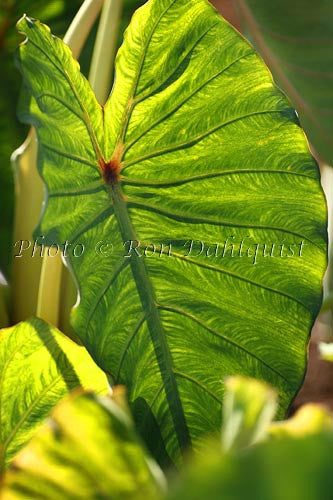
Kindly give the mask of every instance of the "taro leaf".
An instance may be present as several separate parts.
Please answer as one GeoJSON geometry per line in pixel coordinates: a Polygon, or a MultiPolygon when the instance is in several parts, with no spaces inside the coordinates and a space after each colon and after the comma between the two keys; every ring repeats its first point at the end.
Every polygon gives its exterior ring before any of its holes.
{"type": "Polygon", "coordinates": [[[21,19],[18,29],[28,37],[20,52],[21,70],[33,96],[30,112],[21,117],[37,127],[39,142],[39,168],[47,186],[48,196],[42,222],[35,235],[43,235],[47,244],[70,242],[63,251],[79,286],[80,302],[73,312],[72,325],[96,362],[118,383],[126,384],[132,409],[142,435],[154,444],[157,458],[163,463],[168,455],[177,463],[181,449],[192,443],[196,447],[201,434],[220,429],[224,376],[238,374],[264,379],[280,391],[280,417],[285,413],[304,376],[308,335],[321,301],[321,282],[326,262],[326,212],[317,166],[309,152],[304,134],[290,105],[272,81],[270,73],[248,43],[204,0],[151,0],[135,13],[116,60],[116,80],[109,102],[101,109],[69,50],[45,26],[29,18],[21,19]],[[189,256],[190,240],[197,240],[189,256]],[[131,241],[138,252],[131,251],[131,241]],[[143,256],[143,242],[148,244],[143,256]]]}
{"type": "Polygon", "coordinates": [[[98,397],[92,394],[74,394],[59,404],[31,442],[19,453],[6,477],[2,500],[35,499],[53,500],[64,499],[69,500],[73,499],[148,500],[159,498],[164,487],[164,479],[161,471],[145,451],[136,435],[130,417],[112,398],[98,397]]]}
{"type": "Polygon", "coordinates": [[[31,437],[55,404],[72,390],[78,387],[82,387],[100,392],[107,393],[107,383],[105,375],[94,363],[84,348],[79,346],[69,339],[56,329],[36,318],[7,329],[0,330],[0,471],[31,437]]]}
{"type": "Polygon", "coordinates": [[[0,0],[0,66],[1,70],[0,89],[0,211],[1,215],[0,222],[0,267],[9,280],[11,276],[10,266],[12,257],[12,244],[14,201],[14,190],[13,173],[11,168],[10,159],[12,151],[20,145],[26,134],[26,129],[17,121],[16,110],[19,93],[20,84],[16,69],[13,64],[13,54],[18,42],[18,37],[14,25],[22,14],[29,10],[30,14],[51,23],[55,31],[59,34],[63,34],[83,0],[72,0],[68,3],[64,0],[54,0],[50,3],[43,0],[0,0]]]}
{"type": "Polygon", "coordinates": [[[234,0],[239,9],[240,14],[245,26],[249,31],[258,49],[275,76],[279,84],[291,99],[299,114],[302,125],[307,133],[311,142],[321,157],[329,164],[333,164],[333,52],[332,48],[333,36],[333,4],[331,0],[292,0],[234,0]]]}

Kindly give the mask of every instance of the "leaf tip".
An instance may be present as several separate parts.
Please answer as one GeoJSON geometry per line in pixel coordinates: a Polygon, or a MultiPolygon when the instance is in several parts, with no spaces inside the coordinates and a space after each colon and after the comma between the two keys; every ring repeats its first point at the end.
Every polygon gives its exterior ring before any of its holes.
{"type": "Polygon", "coordinates": [[[36,24],[36,19],[35,19],[31,17],[27,16],[27,14],[24,14],[18,21],[16,25],[17,28],[19,32],[26,33],[25,29],[23,28],[27,27],[30,29],[35,28],[36,24]]]}

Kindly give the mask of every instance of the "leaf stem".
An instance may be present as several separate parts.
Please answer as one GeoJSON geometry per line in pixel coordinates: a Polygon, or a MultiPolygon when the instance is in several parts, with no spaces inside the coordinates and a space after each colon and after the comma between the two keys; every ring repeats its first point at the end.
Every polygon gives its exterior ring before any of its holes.
{"type": "Polygon", "coordinates": [[[32,127],[25,141],[11,156],[15,179],[15,205],[13,263],[12,276],[11,299],[12,308],[11,313],[11,320],[16,323],[36,314],[39,282],[42,260],[39,254],[35,255],[32,252],[33,245],[32,238],[33,231],[38,222],[43,200],[43,185],[37,170],[37,140],[35,131],[32,127]]]}
{"type": "Polygon", "coordinates": [[[80,55],[85,42],[88,37],[93,25],[95,22],[102,8],[104,0],[86,0],[82,5],[65,34],[63,41],[71,48],[74,58],[78,59],[80,55]]]}
{"type": "Polygon", "coordinates": [[[58,326],[59,305],[62,269],[62,262],[60,257],[51,257],[45,253],[42,264],[40,279],[40,285],[39,289],[36,316],[50,323],[55,326],[58,326]]]}
{"type": "Polygon", "coordinates": [[[111,81],[117,45],[119,24],[121,19],[123,0],[105,0],[102,12],[91,64],[89,76],[89,80],[97,99],[102,105],[106,102],[111,86],[111,81]]]}

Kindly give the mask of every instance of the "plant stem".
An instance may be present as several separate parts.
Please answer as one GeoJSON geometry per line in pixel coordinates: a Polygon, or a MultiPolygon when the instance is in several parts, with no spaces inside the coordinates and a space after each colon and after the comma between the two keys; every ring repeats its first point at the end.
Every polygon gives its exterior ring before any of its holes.
{"type": "MultiPolygon", "coordinates": [[[[39,290],[36,315],[55,326],[58,326],[59,305],[62,269],[62,262],[60,256],[52,257],[48,256],[46,252],[43,259],[40,277],[40,285],[39,290]]],[[[47,248],[44,250],[47,252],[47,248]]]]}
{"type": "Polygon", "coordinates": [[[97,99],[102,105],[106,102],[111,86],[111,81],[117,45],[119,24],[121,19],[123,0],[105,0],[102,12],[94,49],[89,76],[89,80],[97,99]]]}
{"type": "MultiPolygon", "coordinates": [[[[23,320],[32,315],[38,314],[42,318],[57,325],[58,319],[60,288],[60,277],[63,265],[60,258],[50,258],[46,255],[43,259],[36,254],[34,258],[26,251],[24,257],[14,258],[13,267],[13,301],[12,319],[16,322],[23,320]]],[[[41,212],[43,196],[43,186],[37,170],[37,147],[36,134],[32,128],[25,143],[13,153],[12,159],[16,173],[16,211],[14,229],[15,241],[26,240],[32,244],[32,234],[41,212]]],[[[74,57],[78,57],[103,4],[103,0],[86,0],[81,7],[69,28],[64,40],[72,49],[74,57]]]]}
{"type": "Polygon", "coordinates": [[[102,8],[104,0],[86,0],[82,5],[68,29],[63,39],[66,44],[71,48],[74,58],[78,59],[80,55],[85,42],[102,8]]]}
{"type": "Polygon", "coordinates": [[[12,307],[11,318],[14,323],[18,322],[36,314],[39,280],[42,260],[39,254],[32,256],[32,234],[40,215],[43,198],[43,185],[36,168],[37,158],[37,140],[35,130],[31,128],[26,140],[13,154],[11,159],[14,170],[15,180],[15,209],[14,232],[14,250],[11,295],[12,307]],[[22,252],[19,251],[22,244],[22,252]]]}
{"type": "Polygon", "coordinates": [[[71,311],[75,304],[77,299],[77,288],[74,282],[72,275],[67,267],[63,267],[62,271],[61,286],[60,294],[59,317],[58,326],[60,330],[77,343],[81,343],[70,324],[70,317],[71,311]]]}

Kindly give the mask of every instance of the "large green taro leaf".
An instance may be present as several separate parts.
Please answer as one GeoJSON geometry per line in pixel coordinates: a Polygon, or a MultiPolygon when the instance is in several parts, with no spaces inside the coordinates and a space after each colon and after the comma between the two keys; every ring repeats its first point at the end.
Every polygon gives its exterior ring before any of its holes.
{"type": "Polygon", "coordinates": [[[332,48],[333,36],[333,4],[331,0],[292,0],[234,0],[239,9],[244,24],[251,34],[258,49],[263,56],[282,88],[288,95],[299,113],[301,122],[307,133],[311,142],[321,157],[329,163],[333,164],[333,52],[332,48]]]}
{"type": "Polygon", "coordinates": [[[55,405],[72,390],[81,387],[103,393],[107,392],[107,381],[105,375],[92,360],[86,350],[69,339],[55,328],[36,318],[32,318],[13,327],[0,330],[0,473],[13,457],[30,439],[55,405]]]}
{"type": "Polygon", "coordinates": [[[63,254],[78,283],[80,300],[72,315],[73,326],[95,360],[115,382],[125,384],[138,426],[160,461],[179,461],[180,449],[192,443],[196,447],[201,434],[220,428],[224,376],[242,374],[264,379],[279,389],[281,417],[303,380],[309,331],[321,302],[321,282],[326,260],[326,211],[317,168],[292,108],[274,84],[267,69],[251,47],[205,0],[151,0],[134,15],[116,62],[116,81],[107,106],[101,109],[68,49],[39,22],[24,17],[18,29],[28,37],[20,52],[21,70],[33,96],[29,111],[21,118],[37,126],[39,141],[39,167],[48,189],[45,212],[35,236],[41,235],[48,244],[70,242],[63,254]],[[131,253],[129,240],[142,246],[131,253]],[[198,257],[201,240],[206,248],[198,257]],[[190,240],[196,240],[189,256],[190,240]],[[214,257],[214,243],[220,245],[214,257]],[[142,255],[144,241],[148,250],[142,255]]]}

